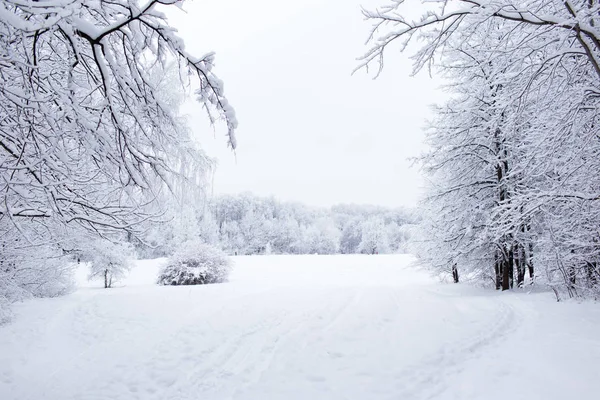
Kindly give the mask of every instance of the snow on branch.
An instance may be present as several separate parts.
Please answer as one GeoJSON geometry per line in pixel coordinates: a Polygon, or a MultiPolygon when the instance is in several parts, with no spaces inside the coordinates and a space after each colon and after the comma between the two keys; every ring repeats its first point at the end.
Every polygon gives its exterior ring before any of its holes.
{"type": "Polygon", "coordinates": [[[600,32],[597,28],[599,5],[585,1],[569,1],[555,0],[547,2],[532,0],[524,0],[517,2],[505,0],[436,0],[423,2],[427,10],[419,19],[413,21],[404,17],[405,10],[405,1],[393,1],[389,4],[373,11],[367,10],[362,11],[366,20],[372,21],[373,25],[367,41],[372,46],[361,58],[357,69],[367,68],[372,64],[377,64],[378,75],[383,68],[384,52],[391,43],[398,42],[400,50],[403,52],[416,35],[425,42],[415,56],[415,72],[432,63],[436,54],[443,52],[446,42],[462,24],[464,29],[473,32],[489,20],[494,19],[539,27],[557,37],[566,35],[576,38],[600,79],[600,32]]]}
{"type": "MultiPolygon", "coordinates": [[[[9,215],[20,216],[54,215],[66,223],[79,221],[82,225],[127,228],[151,217],[145,206],[152,203],[163,184],[169,186],[182,169],[180,157],[193,151],[187,132],[177,117],[177,110],[165,101],[164,88],[159,88],[157,77],[165,75],[175,60],[181,76],[193,78],[183,83],[196,85],[196,95],[213,123],[222,120],[227,125],[228,144],[234,150],[236,146],[235,131],[237,127],[235,113],[224,94],[223,83],[213,72],[214,58],[213,53],[197,58],[187,52],[182,42],[157,6],[179,6],[180,2],[172,0],[151,0],[141,6],[135,0],[119,0],[90,2],[74,0],[33,1],[29,0],[1,0],[0,5],[0,163],[0,222],[9,215]]],[[[187,157],[185,161],[203,165],[204,159],[193,160],[187,157]]],[[[187,170],[204,173],[195,167],[187,170]]],[[[199,179],[186,177],[192,183],[199,179]]]]}

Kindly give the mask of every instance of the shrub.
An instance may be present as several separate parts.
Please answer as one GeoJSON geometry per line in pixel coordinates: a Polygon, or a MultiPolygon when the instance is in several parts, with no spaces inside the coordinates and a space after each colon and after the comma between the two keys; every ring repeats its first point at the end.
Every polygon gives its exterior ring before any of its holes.
{"type": "Polygon", "coordinates": [[[227,280],[231,267],[231,262],[225,253],[213,247],[206,244],[195,242],[188,242],[173,256],[159,274],[158,283],[164,285],[193,285],[217,283],[221,283],[227,280]]]}
{"type": "Polygon", "coordinates": [[[26,246],[15,246],[15,242],[7,244],[1,238],[0,243],[0,324],[9,320],[11,316],[10,307],[12,303],[34,297],[54,297],[68,293],[74,288],[73,275],[73,264],[67,256],[62,256],[59,248],[50,245],[26,246]]]}

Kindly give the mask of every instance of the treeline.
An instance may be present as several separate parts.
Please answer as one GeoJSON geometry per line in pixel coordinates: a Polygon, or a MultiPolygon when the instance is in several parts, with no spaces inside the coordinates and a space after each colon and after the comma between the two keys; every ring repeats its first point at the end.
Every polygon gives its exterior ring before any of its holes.
{"type": "Polygon", "coordinates": [[[486,2],[477,1],[459,1],[460,12],[443,2],[423,4],[423,19],[414,21],[402,18],[409,13],[400,1],[380,12],[366,13],[377,24],[373,49],[366,57],[366,63],[379,61],[384,49],[393,42],[420,38],[416,69],[434,63],[449,82],[450,100],[436,109],[428,134],[429,151],[420,160],[429,184],[420,229],[422,236],[415,246],[416,254],[427,264],[447,274],[454,270],[503,290],[543,281],[558,295],[600,297],[600,33],[595,27],[600,25],[599,4],[585,0],[532,2],[502,0],[486,2]]]}
{"type": "Polygon", "coordinates": [[[146,235],[146,246],[138,246],[140,252],[147,256],[158,256],[170,254],[181,242],[198,239],[220,248],[231,255],[276,254],[314,254],[393,253],[405,251],[411,225],[416,221],[408,210],[365,205],[339,205],[328,208],[312,207],[297,203],[282,202],[272,197],[260,197],[247,193],[239,195],[225,195],[201,202],[198,207],[182,206],[172,214],[172,219],[156,226],[146,235]]]}

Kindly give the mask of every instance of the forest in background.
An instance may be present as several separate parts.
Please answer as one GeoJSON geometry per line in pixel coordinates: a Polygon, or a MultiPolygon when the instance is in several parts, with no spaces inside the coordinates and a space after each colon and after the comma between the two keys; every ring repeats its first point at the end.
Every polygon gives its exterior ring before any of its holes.
{"type": "Polygon", "coordinates": [[[371,205],[340,204],[329,208],[308,206],[300,203],[278,201],[273,197],[260,197],[247,192],[239,195],[221,195],[204,201],[201,196],[172,206],[170,220],[155,224],[136,245],[139,254],[145,257],[169,256],[180,244],[192,240],[199,240],[217,247],[231,255],[277,254],[378,254],[406,252],[411,230],[416,222],[415,212],[402,208],[388,208],[371,205]]]}

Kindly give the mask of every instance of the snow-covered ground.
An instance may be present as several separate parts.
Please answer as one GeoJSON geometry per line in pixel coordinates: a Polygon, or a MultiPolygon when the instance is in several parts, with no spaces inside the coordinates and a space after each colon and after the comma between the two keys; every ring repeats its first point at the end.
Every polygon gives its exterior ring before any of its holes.
{"type": "Polygon", "coordinates": [[[593,304],[555,303],[551,294],[500,293],[472,288],[465,285],[441,284],[409,266],[410,256],[271,256],[235,257],[236,268],[228,284],[188,287],[161,287],[154,285],[159,261],[141,261],[121,286],[109,290],[101,289],[99,283],[82,282],[81,289],[63,298],[34,300],[16,305],[14,322],[0,328],[0,400],[171,399],[175,400],[276,399],[398,399],[599,399],[600,387],[600,306],[593,304]]]}

